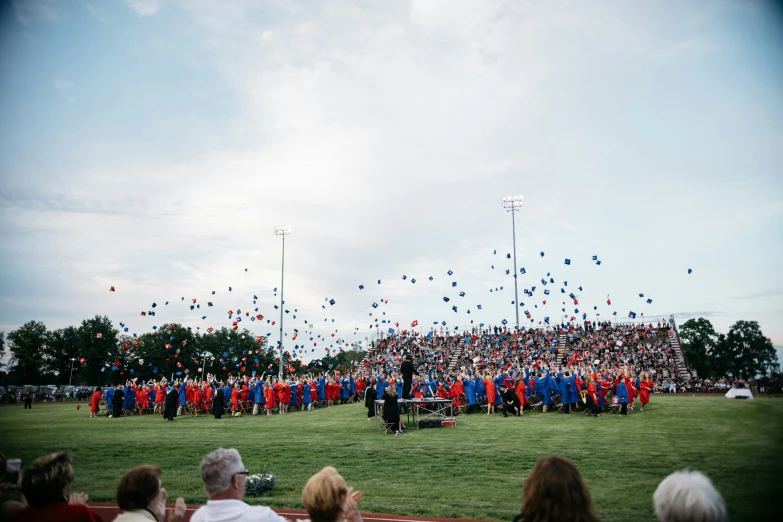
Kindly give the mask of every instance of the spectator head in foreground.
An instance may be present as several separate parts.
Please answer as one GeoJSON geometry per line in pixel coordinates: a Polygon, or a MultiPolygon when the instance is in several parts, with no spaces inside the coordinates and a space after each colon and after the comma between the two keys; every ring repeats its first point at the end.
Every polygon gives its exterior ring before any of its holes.
{"type": "Polygon", "coordinates": [[[721,495],[713,485],[709,478],[697,471],[686,470],[673,473],[667,477],[660,483],[653,496],[653,502],[656,516],[660,522],[723,522],[728,520],[725,504],[721,495]]]}
{"type": "Polygon", "coordinates": [[[578,470],[566,459],[554,456],[540,458],[533,471],[524,484],[522,496],[522,511],[514,522],[599,522],[592,504],[590,494],[578,470]]]}
{"type": "Polygon", "coordinates": [[[343,520],[350,522],[360,522],[362,518],[358,511],[358,504],[361,500],[361,492],[355,492],[348,486],[343,478],[334,467],[327,466],[309,479],[304,488],[302,494],[303,504],[309,515],[311,522],[337,522],[343,520]]]}
{"type": "Polygon", "coordinates": [[[200,471],[205,490],[209,498],[207,505],[198,509],[191,518],[191,522],[242,522],[246,521],[267,522],[285,522],[285,520],[268,507],[262,506],[251,506],[242,501],[244,497],[246,488],[246,478],[249,472],[245,467],[237,450],[231,449],[218,448],[206,456],[201,462],[200,471]]]}
{"type": "Polygon", "coordinates": [[[183,498],[177,498],[175,510],[169,510],[168,517],[166,507],[167,495],[160,478],[161,470],[159,466],[145,465],[132,469],[124,474],[118,486],[116,494],[118,507],[124,511],[114,522],[128,522],[149,520],[148,514],[152,514],[158,521],[179,522],[183,520],[186,508],[183,498]]]}
{"type": "Polygon", "coordinates": [[[20,522],[43,520],[65,520],[77,522],[102,522],[103,518],[91,510],[85,505],[88,499],[87,495],[83,493],[70,493],[71,485],[74,479],[74,471],[71,465],[71,456],[67,453],[56,453],[36,459],[24,472],[22,480],[22,493],[28,506],[13,514],[11,521],[20,522]]]}

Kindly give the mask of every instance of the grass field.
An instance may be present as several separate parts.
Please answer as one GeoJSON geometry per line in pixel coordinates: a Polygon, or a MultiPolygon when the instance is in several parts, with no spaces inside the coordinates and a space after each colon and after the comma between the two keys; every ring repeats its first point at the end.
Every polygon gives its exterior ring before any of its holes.
{"type": "Polygon", "coordinates": [[[77,412],[75,404],[37,405],[30,412],[17,405],[0,407],[0,450],[9,457],[21,457],[25,463],[50,452],[65,450],[74,453],[75,490],[89,492],[92,501],[112,501],[121,473],[142,463],[159,463],[163,470],[163,482],[170,496],[184,496],[188,503],[203,503],[206,499],[197,470],[202,457],[216,447],[236,447],[250,471],[266,468],[278,475],[278,487],[263,503],[275,507],[301,507],[300,492],[307,479],[325,465],[334,465],[350,484],[364,492],[363,511],[412,515],[509,520],[519,511],[522,485],[539,457],[556,453],[571,459],[584,476],[603,521],[654,521],[651,497],[658,483],[674,470],[690,467],[706,472],[726,498],[732,520],[778,520],[783,482],[783,399],[729,400],[722,397],[672,397],[655,395],[647,411],[624,417],[606,414],[597,419],[578,414],[567,416],[552,414],[525,415],[521,418],[479,415],[459,416],[457,429],[410,430],[403,437],[381,436],[360,404],[283,416],[228,418],[217,421],[210,417],[180,418],[171,423],[151,416],[116,419],[89,419],[86,407],[77,412]]]}

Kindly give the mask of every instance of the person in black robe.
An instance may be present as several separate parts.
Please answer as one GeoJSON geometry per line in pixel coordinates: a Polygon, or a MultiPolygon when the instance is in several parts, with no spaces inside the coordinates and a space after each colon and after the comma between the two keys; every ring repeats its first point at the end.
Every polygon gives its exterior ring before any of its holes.
{"type": "Polygon", "coordinates": [[[123,409],[125,396],[121,384],[118,384],[117,388],[114,393],[112,400],[113,410],[112,416],[115,418],[122,417],[123,415],[123,409]]]}
{"type": "Polygon", "coordinates": [[[216,419],[220,419],[224,412],[224,393],[222,388],[218,386],[213,403],[213,407],[212,412],[215,418],[216,419]]]}
{"type": "Polygon", "coordinates": [[[402,399],[410,399],[410,392],[412,383],[412,379],[414,372],[414,368],[411,355],[407,354],[404,361],[401,366],[400,369],[403,379],[403,384],[402,399]]]}
{"type": "Polygon", "coordinates": [[[500,387],[503,404],[503,416],[508,418],[508,412],[512,412],[512,415],[519,416],[521,415],[520,410],[520,403],[518,398],[513,389],[506,388],[505,384],[501,384],[500,387]]]}
{"type": "Polygon", "coordinates": [[[173,385],[167,388],[167,392],[165,400],[164,413],[164,420],[173,421],[176,415],[178,406],[179,395],[176,386],[173,385]]]}
{"type": "Polygon", "coordinates": [[[365,393],[365,405],[368,410],[367,416],[369,420],[375,417],[375,407],[376,393],[375,382],[373,381],[367,389],[365,393]]]}
{"type": "Polygon", "coordinates": [[[389,386],[382,397],[384,401],[384,409],[383,416],[388,428],[394,430],[396,436],[402,434],[400,427],[400,415],[398,407],[398,399],[396,390],[394,386],[389,386]]]}

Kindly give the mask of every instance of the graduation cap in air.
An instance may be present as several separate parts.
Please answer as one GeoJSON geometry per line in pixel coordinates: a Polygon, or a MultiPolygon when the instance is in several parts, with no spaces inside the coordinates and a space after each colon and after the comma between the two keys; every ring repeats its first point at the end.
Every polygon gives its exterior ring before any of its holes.
{"type": "Polygon", "coordinates": [[[456,314],[457,310],[457,306],[455,305],[453,306],[452,307],[453,310],[456,314]]]}
{"type": "Polygon", "coordinates": [[[228,291],[232,291],[232,287],[229,286],[228,289],[228,291]]]}
{"type": "Polygon", "coordinates": [[[548,282],[553,283],[555,282],[554,279],[555,278],[550,278],[550,281],[548,282]]]}
{"type": "Polygon", "coordinates": [[[463,291],[464,292],[460,292],[459,295],[460,297],[464,297],[465,296],[465,292],[463,291]]]}
{"type": "Polygon", "coordinates": [[[402,277],[403,280],[406,280],[407,278],[406,274],[405,276],[404,274],[402,277]]]}
{"type": "Polygon", "coordinates": [[[687,272],[689,274],[693,273],[692,272],[692,270],[690,267],[687,272]]]}
{"type": "Polygon", "coordinates": [[[505,319],[504,319],[500,322],[504,325],[508,324],[508,321],[505,319]]]}
{"type": "Polygon", "coordinates": [[[598,260],[598,256],[597,255],[593,255],[592,258],[593,262],[594,261],[598,260]]]}
{"type": "Polygon", "coordinates": [[[482,305],[480,303],[478,306],[477,304],[477,309],[481,310],[482,309],[482,305]]]}
{"type": "MultiPolygon", "coordinates": [[[[330,305],[334,305],[336,301],[334,299],[330,299],[329,302],[330,305]]],[[[288,310],[285,311],[288,312],[288,310]]]]}
{"type": "Polygon", "coordinates": [[[640,298],[644,298],[644,294],[642,293],[640,293],[639,296],[640,298]]]}
{"type": "Polygon", "coordinates": [[[507,253],[507,259],[511,259],[511,254],[509,253],[507,253]]]}
{"type": "Polygon", "coordinates": [[[427,279],[429,279],[429,281],[433,281],[434,278],[431,276],[427,279]]]}
{"type": "Polygon", "coordinates": [[[151,306],[153,307],[151,308],[156,308],[157,304],[153,302],[151,306]]]}
{"type": "Polygon", "coordinates": [[[378,307],[378,303],[374,302],[372,305],[373,308],[377,308],[378,307]]]}
{"type": "Polygon", "coordinates": [[[630,312],[629,313],[629,317],[633,319],[634,318],[636,317],[636,313],[632,311],[630,312]]]}
{"type": "Polygon", "coordinates": [[[452,270],[448,270],[447,274],[450,276],[453,275],[453,271],[452,270]]]}
{"type": "Polygon", "coordinates": [[[576,296],[572,293],[570,293],[569,296],[569,298],[574,299],[576,299],[576,296]]]}
{"type": "Polygon", "coordinates": [[[510,274],[510,270],[508,269],[506,269],[505,272],[506,275],[509,275],[510,274]]]}
{"type": "Polygon", "coordinates": [[[523,266],[520,270],[520,273],[524,275],[525,273],[526,275],[526,271],[524,267],[523,266]]]}
{"type": "Polygon", "coordinates": [[[363,285],[359,285],[359,289],[362,290],[364,289],[364,286],[363,285]]]}
{"type": "Polygon", "coordinates": [[[596,262],[597,263],[595,264],[600,266],[601,265],[601,261],[599,260],[597,260],[596,262]]]}
{"type": "Polygon", "coordinates": [[[571,264],[571,260],[567,258],[565,260],[565,265],[569,265],[571,264]]]}
{"type": "Polygon", "coordinates": [[[646,302],[648,303],[646,304],[652,304],[653,300],[650,298],[648,298],[646,302]]]}
{"type": "Polygon", "coordinates": [[[541,251],[540,254],[541,257],[544,257],[545,254],[544,251],[541,251]]]}
{"type": "Polygon", "coordinates": [[[579,286],[578,289],[580,292],[583,290],[582,286],[579,286]]]}
{"type": "Polygon", "coordinates": [[[379,278],[377,281],[377,284],[381,285],[379,284],[381,284],[381,280],[379,278]]]}
{"type": "Polygon", "coordinates": [[[594,310],[597,310],[597,306],[594,306],[594,310]]]}
{"type": "Polygon", "coordinates": [[[415,284],[416,283],[416,279],[414,278],[412,278],[411,281],[412,284],[415,284]]]}
{"type": "Polygon", "coordinates": [[[542,285],[546,285],[547,283],[547,282],[543,277],[541,280],[542,285]]]}
{"type": "Polygon", "coordinates": [[[615,312],[614,310],[613,315],[616,316],[617,314],[616,310],[615,312]]]}
{"type": "Polygon", "coordinates": [[[561,293],[563,293],[564,295],[565,291],[562,287],[561,289],[561,293]]]}
{"type": "Polygon", "coordinates": [[[443,297],[443,301],[445,302],[449,302],[450,299],[447,297],[443,297]]]}
{"type": "Polygon", "coordinates": [[[547,289],[545,289],[544,292],[545,295],[549,295],[550,293],[551,292],[547,289]]]}
{"type": "Polygon", "coordinates": [[[497,252],[496,248],[494,251],[493,249],[493,254],[494,256],[497,252]]]}
{"type": "Polygon", "coordinates": [[[193,310],[194,310],[195,306],[196,305],[190,305],[190,309],[193,310]]]}

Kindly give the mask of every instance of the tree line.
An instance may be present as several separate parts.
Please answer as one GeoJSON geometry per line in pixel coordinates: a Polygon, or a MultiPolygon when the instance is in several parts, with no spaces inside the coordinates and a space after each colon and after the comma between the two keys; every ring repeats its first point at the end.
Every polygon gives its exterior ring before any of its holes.
{"type": "MultiPolygon", "coordinates": [[[[5,385],[39,385],[48,384],[101,385],[121,383],[133,378],[143,381],[154,379],[189,376],[193,378],[209,373],[222,380],[230,375],[277,374],[280,359],[279,351],[270,348],[266,337],[256,337],[246,329],[238,330],[224,328],[207,333],[193,330],[178,323],[163,324],[157,330],[133,336],[119,331],[105,315],[83,320],[81,325],[50,330],[40,321],[30,321],[5,335],[0,331],[0,361],[11,355],[8,363],[0,368],[0,377],[5,385]]],[[[283,353],[284,372],[295,375],[347,369],[363,359],[365,353],[357,343],[347,350],[335,349],[333,354],[311,361],[303,353],[294,358],[290,350],[283,353]]]]}
{"type": "Polygon", "coordinates": [[[763,335],[758,322],[741,320],[732,325],[727,334],[717,333],[708,318],[688,319],[678,328],[683,354],[689,366],[696,371],[700,378],[719,378],[725,376],[736,378],[747,378],[773,374],[778,374],[780,369],[776,351],[771,340],[763,335]]]}

